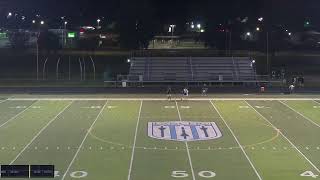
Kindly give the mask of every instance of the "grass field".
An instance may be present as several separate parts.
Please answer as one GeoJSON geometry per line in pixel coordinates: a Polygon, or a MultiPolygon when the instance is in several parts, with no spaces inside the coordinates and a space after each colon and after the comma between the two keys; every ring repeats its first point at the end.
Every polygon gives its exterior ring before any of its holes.
{"type": "MultiPolygon", "coordinates": [[[[147,100],[117,100],[76,98],[72,99],[13,99],[1,98],[0,103],[0,164],[55,164],[57,180],[81,179],[86,180],[186,180],[297,180],[320,179],[320,103],[315,100],[266,99],[212,100],[208,99],[183,101],[147,100]],[[222,136],[215,139],[205,140],[196,140],[195,136],[189,141],[161,140],[150,137],[148,126],[149,122],[163,123],[167,122],[184,123],[196,122],[200,124],[213,121],[221,132],[222,136]]],[[[180,136],[181,132],[177,130],[175,135],[180,136]]],[[[191,138],[191,132],[185,131],[190,136],[185,138],[191,138]]]]}

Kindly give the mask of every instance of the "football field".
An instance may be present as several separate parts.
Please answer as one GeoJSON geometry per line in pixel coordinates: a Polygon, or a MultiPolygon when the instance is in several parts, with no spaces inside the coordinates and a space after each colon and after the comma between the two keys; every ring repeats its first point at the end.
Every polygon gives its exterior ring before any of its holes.
{"type": "Polygon", "coordinates": [[[88,180],[202,180],[210,179],[217,180],[305,180],[320,179],[320,102],[316,99],[278,99],[274,98],[248,99],[196,99],[181,101],[168,101],[164,99],[147,99],[65,98],[61,99],[60,98],[12,98],[0,100],[0,165],[20,165],[24,164],[55,165],[55,180],[69,180],[73,179],[88,180]]]}

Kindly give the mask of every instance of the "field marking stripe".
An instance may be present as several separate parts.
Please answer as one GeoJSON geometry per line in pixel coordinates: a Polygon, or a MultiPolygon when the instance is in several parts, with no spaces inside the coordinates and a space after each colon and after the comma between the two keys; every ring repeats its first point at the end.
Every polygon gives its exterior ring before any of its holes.
{"type": "Polygon", "coordinates": [[[10,99],[14,98],[14,96],[11,96],[7,98],[0,101],[0,104],[5,102],[9,100],[10,99]]]}
{"type": "Polygon", "coordinates": [[[12,117],[8,120],[7,121],[0,125],[0,129],[1,128],[18,117],[19,116],[31,108],[35,103],[39,101],[40,100],[37,100],[34,102],[29,106],[22,111],[17,114],[16,115],[12,117]]]}
{"type": "MultiPolygon", "coordinates": [[[[290,143],[293,148],[297,150],[302,157],[309,162],[309,163],[316,171],[320,173],[320,171],[312,162],[312,161],[307,158],[293,143],[280,131],[279,131],[282,136],[283,137],[290,143]]],[[[246,101],[245,101],[248,105],[249,106],[260,116],[273,127],[276,129],[279,129],[274,125],[264,116],[258,111],[250,104],[246,101]]]]}
{"type": "Polygon", "coordinates": [[[69,107],[70,107],[73,102],[74,101],[70,102],[70,104],[68,105],[62,110],[53,118],[35,135],[31,140],[19,153],[10,163],[11,166],[21,155],[34,141],[50,124],[54,121],[69,107]]]}
{"type": "Polygon", "coordinates": [[[137,137],[138,129],[140,121],[142,107],[143,103],[143,100],[142,102],[141,100],[140,105],[137,121],[135,131],[133,146],[132,150],[130,163],[129,167],[128,178],[126,179],[130,180],[131,179],[131,175],[133,164],[134,157],[136,145],[136,141],[137,137]]]}
{"type": "Polygon", "coordinates": [[[316,101],[318,100],[313,99],[312,101],[318,104],[319,106],[320,104],[320,102],[316,101]]]}
{"type": "MultiPolygon", "coordinates": [[[[197,179],[195,177],[193,166],[191,157],[189,147],[187,142],[185,142],[187,153],[189,161],[189,163],[191,170],[193,180],[197,179]]],[[[176,100],[175,101],[175,102],[178,114],[180,121],[182,121],[182,120],[178,104],[176,100]]]]}
{"type": "Polygon", "coordinates": [[[9,100],[7,99],[3,100],[2,101],[1,99],[0,104],[5,102],[9,100]]]}
{"type": "Polygon", "coordinates": [[[80,151],[90,132],[94,126],[96,122],[97,121],[104,110],[109,101],[106,101],[106,102],[103,107],[100,111],[95,119],[88,130],[83,139],[75,154],[73,158],[69,164],[61,180],[65,180],[64,179],[69,171],[74,162],[80,151]]]}
{"type": "Polygon", "coordinates": [[[245,151],[243,147],[236,136],[233,131],[227,123],[224,118],[219,111],[212,101],[210,101],[210,102],[212,106],[216,111],[222,120],[229,130],[239,146],[241,150],[250,164],[255,173],[259,179],[260,180],[262,180],[262,178],[258,172],[254,165],[245,151]]]}
{"type": "Polygon", "coordinates": [[[316,123],[312,120],[304,115],[293,108],[284,102],[280,101],[278,101],[293,111],[301,116],[305,119],[312,123],[314,125],[318,127],[319,129],[320,127],[320,125],[316,123]]]}
{"type": "MultiPolygon", "coordinates": [[[[67,98],[18,98],[14,97],[16,98],[9,98],[6,100],[11,101],[33,101],[37,100],[56,101],[69,101],[73,100],[78,101],[108,101],[106,100],[115,101],[142,101],[140,100],[147,101],[167,101],[167,98],[71,98],[73,97],[67,98]]],[[[320,98],[280,98],[259,98],[255,97],[249,98],[213,98],[215,97],[209,98],[194,98],[190,97],[189,96],[188,101],[208,101],[212,100],[219,101],[233,101],[252,100],[258,101],[269,100],[273,101],[282,100],[288,101],[290,100],[301,101],[312,100],[316,100],[320,101],[320,98]]]]}

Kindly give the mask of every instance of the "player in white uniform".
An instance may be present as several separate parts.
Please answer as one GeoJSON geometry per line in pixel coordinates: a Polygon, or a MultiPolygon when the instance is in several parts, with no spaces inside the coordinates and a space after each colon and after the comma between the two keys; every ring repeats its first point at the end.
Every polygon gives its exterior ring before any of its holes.
{"type": "Polygon", "coordinates": [[[182,95],[181,100],[183,100],[183,97],[188,97],[189,95],[189,90],[185,87],[182,92],[182,95]]]}

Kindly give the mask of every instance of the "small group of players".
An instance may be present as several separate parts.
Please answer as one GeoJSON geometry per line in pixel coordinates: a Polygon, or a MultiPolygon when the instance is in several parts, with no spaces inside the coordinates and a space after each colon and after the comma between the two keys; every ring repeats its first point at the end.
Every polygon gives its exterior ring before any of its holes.
{"type": "MultiPolygon", "coordinates": [[[[183,99],[187,99],[188,96],[189,98],[189,89],[186,87],[185,86],[181,92],[181,102],[183,99]]],[[[167,98],[170,102],[172,100],[172,96],[173,92],[171,87],[169,86],[167,89],[167,98]]],[[[205,84],[204,86],[201,90],[201,96],[207,96],[208,89],[205,84]]]]}

